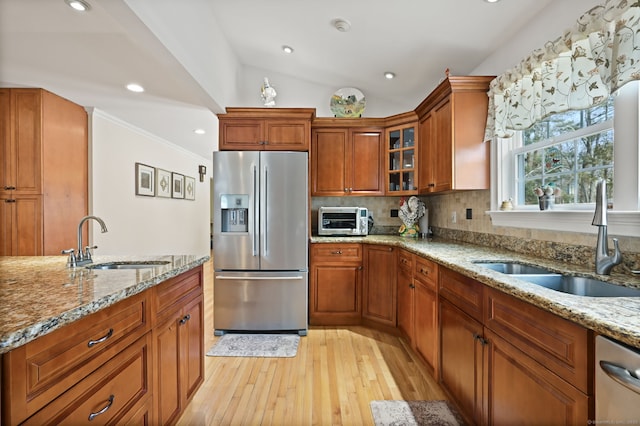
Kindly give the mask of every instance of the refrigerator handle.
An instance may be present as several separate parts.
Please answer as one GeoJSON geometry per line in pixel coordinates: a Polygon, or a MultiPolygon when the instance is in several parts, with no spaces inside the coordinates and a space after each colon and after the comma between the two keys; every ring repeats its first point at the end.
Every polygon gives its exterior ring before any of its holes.
{"type": "Polygon", "coordinates": [[[263,255],[268,255],[268,225],[267,227],[268,219],[267,215],[268,207],[267,209],[268,197],[268,169],[266,165],[264,167],[264,193],[263,210],[262,215],[264,216],[263,220],[265,225],[262,228],[264,232],[264,251],[263,255]]]}
{"type": "Polygon", "coordinates": [[[254,257],[258,255],[258,237],[259,239],[258,233],[259,211],[258,213],[259,199],[259,192],[257,186],[258,182],[257,177],[257,168],[254,163],[252,167],[253,177],[253,197],[254,201],[253,212],[253,229],[252,254],[254,257]]]}

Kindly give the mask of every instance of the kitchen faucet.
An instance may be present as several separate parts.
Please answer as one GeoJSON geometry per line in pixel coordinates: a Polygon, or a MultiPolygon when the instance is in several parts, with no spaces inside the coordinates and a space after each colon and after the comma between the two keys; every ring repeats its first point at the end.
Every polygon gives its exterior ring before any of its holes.
{"type": "Polygon", "coordinates": [[[67,264],[68,267],[74,267],[92,263],[91,253],[90,250],[98,247],[96,246],[90,247],[88,246],[83,249],[82,232],[82,227],[85,222],[90,219],[96,220],[100,224],[102,233],[106,233],[108,231],[106,225],[102,219],[96,216],[89,215],[91,216],[86,216],[81,219],[78,226],[77,236],[78,246],[77,253],[75,253],[73,248],[61,251],[64,254],[69,254],[69,258],[67,264]]]}
{"type": "Polygon", "coordinates": [[[595,273],[608,275],[613,267],[621,263],[622,257],[617,238],[613,238],[614,248],[614,252],[613,256],[609,256],[608,249],[607,222],[606,184],[605,180],[598,180],[596,190],[596,205],[594,217],[592,223],[593,226],[598,226],[598,234],[596,247],[595,264],[595,273]]]}

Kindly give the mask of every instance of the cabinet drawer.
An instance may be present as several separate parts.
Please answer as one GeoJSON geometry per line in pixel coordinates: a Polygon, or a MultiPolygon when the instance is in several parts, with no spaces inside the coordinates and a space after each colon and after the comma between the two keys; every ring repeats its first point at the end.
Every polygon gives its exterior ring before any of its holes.
{"type": "Polygon", "coordinates": [[[437,291],[438,281],[438,264],[429,260],[420,257],[416,257],[414,274],[414,278],[418,280],[434,291],[437,291]]]}
{"type": "Polygon", "coordinates": [[[348,244],[311,244],[311,262],[320,263],[332,263],[336,262],[340,263],[345,262],[362,262],[362,244],[348,244]]]}
{"type": "Polygon", "coordinates": [[[3,409],[8,407],[8,413],[2,413],[12,419],[11,423],[16,423],[38,410],[109,360],[113,355],[150,330],[149,318],[150,312],[147,296],[148,292],[143,292],[64,327],[5,354],[3,358],[4,380],[2,393],[12,397],[3,409]]]}
{"type": "Polygon", "coordinates": [[[414,254],[413,254],[405,250],[399,250],[398,259],[398,267],[401,271],[405,271],[410,277],[413,273],[414,254]]]}
{"type": "Polygon", "coordinates": [[[195,296],[202,293],[203,289],[202,272],[202,266],[200,266],[162,283],[155,287],[154,310],[154,318],[160,313],[169,308],[178,301],[195,296]]]}
{"type": "Polygon", "coordinates": [[[89,376],[26,421],[25,425],[42,425],[46,424],[63,425],[85,424],[90,422],[96,424],[117,423],[117,419],[123,417],[139,400],[151,398],[149,392],[150,387],[148,367],[151,363],[150,354],[151,332],[135,342],[89,376]]]}
{"type": "Polygon", "coordinates": [[[443,267],[439,269],[439,294],[444,297],[477,321],[481,322],[483,319],[483,293],[484,285],[468,277],[443,267]]]}
{"type": "Polygon", "coordinates": [[[593,362],[593,333],[585,328],[501,292],[487,288],[486,293],[485,326],[489,328],[556,374],[587,394],[592,394],[592,382],[589,378],[590,366],[593,362]]]}

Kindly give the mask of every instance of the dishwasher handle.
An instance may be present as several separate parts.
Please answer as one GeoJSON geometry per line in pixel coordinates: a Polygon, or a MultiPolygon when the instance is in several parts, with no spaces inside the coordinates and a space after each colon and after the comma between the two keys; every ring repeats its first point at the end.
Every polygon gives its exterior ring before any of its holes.
{"type": "Polygon", "coordinates": [[[617,382],[636,393],[640,394],[640,379],[634,376],[630,371],[625,368],[610,362],[606,361],[600,361],[599,364],[603,371],[610,377],[617,382]]]}

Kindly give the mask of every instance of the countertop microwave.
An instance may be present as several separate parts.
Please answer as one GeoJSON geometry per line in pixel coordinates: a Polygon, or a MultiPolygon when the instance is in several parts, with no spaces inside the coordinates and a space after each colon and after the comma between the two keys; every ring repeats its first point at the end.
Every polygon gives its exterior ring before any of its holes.
{"type": "Polygon", "coordinates": [[[318,211],[318,235],[323,236],[366,236],[368,233],[368,209],[361,207],[320,207],[318,211]]]}

